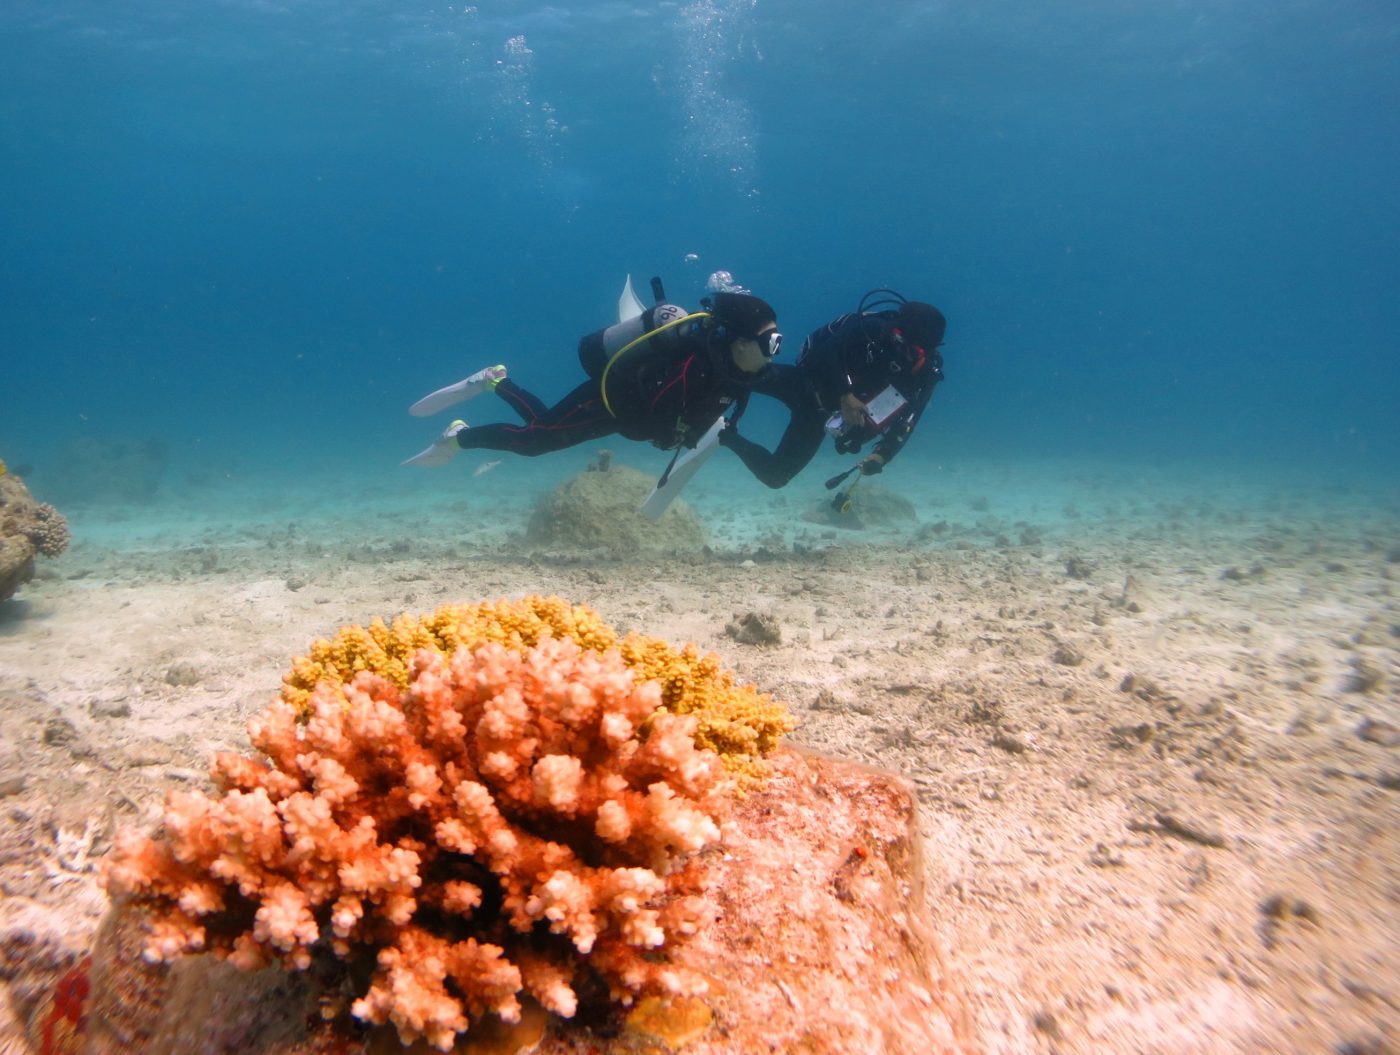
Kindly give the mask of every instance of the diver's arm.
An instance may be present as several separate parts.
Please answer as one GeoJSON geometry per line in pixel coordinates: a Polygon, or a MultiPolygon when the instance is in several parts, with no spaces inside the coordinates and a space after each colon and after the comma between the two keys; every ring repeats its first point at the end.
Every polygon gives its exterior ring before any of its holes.
{"type": "Polygon", "coordinates": [[[844,397],[853,392],[852,374],[848,360],[851,356],[852,334],[859,338],[859,326],[850,327],[850,315],[839,318],[809,334],[799,354],[799,362],[808,375],[817,394],[829,411],[839,410],[844,397]]]}
{"type": "Polygon", "coordinates": [[[853,392],[846,392],[841,397],[839,410],[844,424],[849,427],[857,427],[871,424],[871,420],[868,406],[853,392]]]}
{"type": "Polygon", "coordinates": [[[793,475],[778,459],[776,453],[739,434],[734,426],[726,426],[718,437],[719,444],[733,451],[755,477],[768,487],[776,489],[785,485],[793,475]]]}

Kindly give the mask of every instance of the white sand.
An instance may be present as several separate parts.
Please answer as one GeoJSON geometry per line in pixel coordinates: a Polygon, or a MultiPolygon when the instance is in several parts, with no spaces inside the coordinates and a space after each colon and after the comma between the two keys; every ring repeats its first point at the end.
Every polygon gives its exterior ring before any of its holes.
{"type": "Polygon", "coordinates": [[[714,557],[631,565],[533,555],[518,538],[538,485],[506,464],[479,478],[456,464],[431,481],[393,476],[374,489],[351,481],[325,495],[249,490],[126,510],[70,510],[76,544],[0,612],[0,882],[11,903],[61,904],[81,930],[103,910],[91,872],[115,825],[152,822],[168,788],[201,783],[209,752],[244,746],[243,722],[272,698],[292,656],[342,623],[440,604],[542,591],[592,605],[616,625],[717,649],[740,674],[794,707],[798,741],[902,771],[919,787],[928,846],[929,915],[949,954],[973,1033],[987,1052],[1297,1052],[1393,1050],[1400,1033],[1400,613],[1393,593],[1400,570],[1400,500],[1391,492],[1164,478],[1149,470],[985,466],[887,475],[916,505],[920,522],[855,533],[805,523],[806,506],[826,499],[818,466],[778,495],[708,467],[688,493],[716,533],[714,557]],[[724,630],[737,614],[773,614],[784,632],[778,647],[738,644],[724,630]]]}

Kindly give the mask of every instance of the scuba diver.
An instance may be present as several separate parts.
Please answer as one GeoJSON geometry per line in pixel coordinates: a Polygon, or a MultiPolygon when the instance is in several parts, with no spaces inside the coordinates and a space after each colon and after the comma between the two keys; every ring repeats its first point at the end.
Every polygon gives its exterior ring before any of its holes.
{"type": "Polygon", "coordinates": [[[615,433],[665,449],[693,448],[731,407],[742,408],[755,381],[764,375],[782,345],[774,311],[766,302],[752,294],[722,291],[702,300],[705,310],[693,313],[665,301],[659,280],[653,279],[657,305],[580,340],[577,353],[588,378],[551,408],[509,378],[503,365],[486,368],[415,403],[409,412],[423,417],[491,389],[522,419],[522,424],[490,424],[471,428],[462,420],[453,421],[430,446],[403,464],[434,466],[444,464],[463,449],[486,449],[536,457],[615,433]]]}
{"type": "Polygon", "coordinates": [[[942,359],[937,350],[945,335],[946,321],[941,312],[930,304],[909,300],[888,288],[868,292],[853,313],[846,314],[808,335],[795,365],[773,364],[754,386],[754,391],[778,399],[788,408],[791,418],[775,450],[771,452],[727,426],[719,433],[718,443],[734,451],[758,479],[770,488],[782,488],[815,456],[826,434],[833,435],[838,453],[858,453],[866,442],[879,438],[873,450],[849,472],[828,482],[828,488],[858,468],[862,476],[880,473],[908,441],[936,386],[943,380],[942,359]]]}

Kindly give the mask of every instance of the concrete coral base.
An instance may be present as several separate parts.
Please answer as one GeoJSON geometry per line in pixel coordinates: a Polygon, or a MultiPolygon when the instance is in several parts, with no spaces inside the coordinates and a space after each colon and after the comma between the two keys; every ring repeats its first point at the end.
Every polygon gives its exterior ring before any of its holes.
{"type": "Polygon", "coordinates": [[[893,775],[839,760],[785,750],[774,756],[774,779],[740,809],[726,833],[726,855],[707,872],[706,885],[721,914],[713,925],[677,956],[711,976],[714,1027],[683,1050],[696,1053],[781,1052],[861,1052],[920,1055],[959,1050],[953,1014],[936,949],[923,927],[922,866],[914,803],[904,784],[893,775]]]}
{"type": "MultiPolygon", "coordinates": [[[[699,883],[718,909],[715,921],[674,957],[710,979],[710,993],[702,1000],[643,1002],[626,1013],[569,1022],[528,1013],[519,1028],[509,1030],[493,1020],[464,1037],[455,1050],[461,1055],[528,1051],[548,1055],[815,1053],[922,1055],[963,1050],[937,951],[919,919],[924,910],[914,802],[900,779],[844,761],[783,750],[774,757],[774,778],[744,801],[727,824],[725,846],[706,859],[699,883]]],[[[74,963],[82,984],[68,976],[66,995],[85,994],[80,1027],[70,1007],[61,1031],[32,1028],[54,1020],[55,1002],[42,1000],[28,1008],[32,1049],[48,1055],[296,1055],[335,1052],[348,1055],[403,1051],[391,1032],[364,1033],[336,1012],[343,996],[322,987],[314,971],[298,975],[271,970],[249,975],[206,957],[188,959],[172,970],[149,968],[139,959],[140,921],[121,911],[111,914],[98,935],[91,963],[74,963]]]]}

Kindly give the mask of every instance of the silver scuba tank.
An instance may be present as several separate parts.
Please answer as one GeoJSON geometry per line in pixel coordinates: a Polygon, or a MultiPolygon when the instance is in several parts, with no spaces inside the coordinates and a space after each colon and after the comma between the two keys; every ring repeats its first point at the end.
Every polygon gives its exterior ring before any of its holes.
{"type": "MultiPolygon", "coordinates": [[[[625,320],[581,338],[578,345],[579,361],[589,377],[600,378],[609,361],[621,350],[645,335],[685,316],[687,311],[679,305],[663,303],[643,311],[641,315],[625,320]]],[[[677,327],[655,334],[647,343],[655,347],[660,342],[669,347],[677,340],[677,327]]],[[[629,356],[641,349],[634,348],[629,356]]]]}

